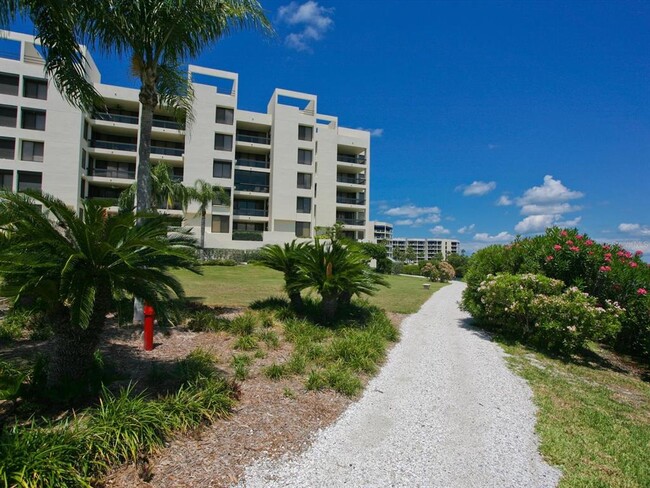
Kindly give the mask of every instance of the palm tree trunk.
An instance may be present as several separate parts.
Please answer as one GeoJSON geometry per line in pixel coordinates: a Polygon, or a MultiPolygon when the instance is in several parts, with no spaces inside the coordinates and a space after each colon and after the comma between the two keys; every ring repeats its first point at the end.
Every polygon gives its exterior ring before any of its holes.
{"type": "Polygon", "coordinates": [[[291,305],[291,307],[295,310],[301,310],[303,307],[303,302],[301,294],[298,290],[293,292],[288,293],[291,305]]]}
{"type": "Polygon", "coordinates": [[[321,304],[324,318],[328,322],[333,320],[336,314],[338,306],[338,296],[335,294],[331,295],[323,295],[321,304]]]}
{"type": "Polygon", "coordinates": [[[350,306],[352,295],[349,291],[344,291],[339,294],[339,298],[340,304],[344,307],[350,306]]]}
{"type": "Polygon", "coordinates": [[[201,211],[201,218],[200,241],[200,245],[202,255],[204,252],[205,244],[205,240],[206,218],[206,210],[203,208],[201,211]]]}

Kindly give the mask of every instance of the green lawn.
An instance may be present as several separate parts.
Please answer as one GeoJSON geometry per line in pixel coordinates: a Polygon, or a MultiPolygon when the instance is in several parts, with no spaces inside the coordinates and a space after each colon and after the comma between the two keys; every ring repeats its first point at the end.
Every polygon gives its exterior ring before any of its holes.
{"type": "MultiPolygon", "coordinates": [[[[198,299],[209,305],[229,307],[238,307],[247,306],[253,301],[270,297],[282,295],[283,278],[282,273],[260,266],[252,265],[230,266],[203,266],[204,275],[198,275],[183,271],[175,273],[183,283],[187,296],[194,299],[198,299]]],[[[370,298],[371,303],[375,304],[390,312],[407,313],[413,313],[437,290],[445,284],[431,283],[431,290],[424,290],[422,284],[427,281],[415,277],[395,276],[386,276],[391,287],[381,289],[376,296],[370,298]]]]}
{"type": "Polygon", "coordinates": [[[650,487],[650,385],[633,374],[622,372],[616,367],[591,358],[583,364],[562,361],[550,358],[519,345],[504,345],[505,351],[510,354],[509,361],[513,369],[529,382],[533,390],[535,402],[539,409],[537,427],[541,440],[540,450],[548,462],[563,469],[563,476],[558,488],[606,487],[611,488],[639,488],[650,487]]]}

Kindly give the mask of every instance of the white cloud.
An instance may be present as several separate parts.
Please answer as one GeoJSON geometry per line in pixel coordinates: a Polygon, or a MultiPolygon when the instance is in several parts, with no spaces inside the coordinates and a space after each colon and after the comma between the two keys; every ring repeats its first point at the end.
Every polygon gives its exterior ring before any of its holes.
{"type": "Polygon", "coordinates": [[[568,203],[557,203],[553,204],[542,205],[538,204],[529,204],[521,206],[521,215],[539,215],[543,214],[552,215],[561,215],[565,213],[570,213],[578,211],[583,208],[579,206],[573,206],[568,203]]]}
{"type": "Polygon", "coordinates": [[[468,226],[464,226],[458,229],[457,232],[460,234],[464,234],[470,232],[475,228],[475,224],[472,224],[468,226]]]}
{"type": "Polygon", "coordinates": [[[508,206],[513,205],[514,202],[506,195],[501,195],[501,196],[497,202],[496,205],[499,206],[508,206]]]}
{"type": "Polygon", "coordinates": [[[450,230],[440,225],[438,225],[430,229],[430,232],[434,234],[441,235],[449,234],[450,230]]]}
{"type": "Polygon", "coordinates": [[[505,231],[503,231],[495,235],[490,235],[487,233],[479,233],[475,234],[473,239],[476,241],[483,242],[493,243],[502,242],[508,242],[514,239],[514,236],[505,231]]]}
{"type": "Polygon", "coordinates": [[[622,223],[618,226],[618,230],[625,233],[636,234],[646,236],[650,236],[650,226],[643,226],[637,223],[622,223]]]}
{"type": "Polygon", "coordinates": [[[542,186],[533,187],[525,191],[522,197],[516,200],[519,206],[523,206],[533,204],[554,204],[584,197],[584,193],[577,191],[573,191],[564,186],[560,180],[556,180],[550,175],[546,175],[542,186]]]}
{"type": "Polygon", "coordinates": [[[371,137],[382,137],[384,133],[384,129],[382,128],[369,129],[369,128],[358,127],[357,130],[366,131],[370,133],[371,137]]]}
{"type": "Polygon", "coordinates": [[[317,1],[309,0],[301,4],[294,1],[278,9],[278,22],[299,28],[299,31],[288,34],[285,38],[285,42],[289,47],[298,51],[311,51],[310,42],[321,40],[326,32],[331,29],[334,23],[331,17],[335,9],[320,6],[317,1]]]}
{"type": "Polygon", "coordinates": [[[384,212],[387,215],[394,216],[398,216],[417,217],[422,215],[433,214],[440,214],[441,210],[437,207],[418,207],[413,204],[390,208],[384,212]]]}
{"type": "Polygon", "coordinates": [[[475,181],[468,185],[461,185],[456,188],[456,191],[462,191],[464,196],[482,196],[492,191],[496,188],[496,182],[492,181],[488,182],[479,181],[475,181]]]}
{"type": "Polygon", "coordinates": [[[525,218],[515,226],[515,230],[517,233],[524,234],[544,231],[547,227],[551,227],[557,219],[555,215],[532,215],[525,218]]]}

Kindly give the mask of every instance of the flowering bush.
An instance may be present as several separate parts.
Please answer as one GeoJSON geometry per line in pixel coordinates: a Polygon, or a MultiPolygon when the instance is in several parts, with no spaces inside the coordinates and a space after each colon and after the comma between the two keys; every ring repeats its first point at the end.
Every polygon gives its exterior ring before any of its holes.
{"type": "Polygon", "coordinates": [[[455,277],[455,271],[452,265],[444,260],[440,262],[426,263],[420,270],[422,276],[426,276],[432,281],[436,281],[447,282],[455,277]]]}
{"type": "Polygon", "coordinates": [[[501,331],[525,341],[549,350],[564,353],[571,353],[582,347],[588,340],[602,340],[614,336],[620,328],[620,318],[624,311],[616,304],[609,302],[599,305],[596,299],[574,287],[564,290],[564,282],[540,275],[530,274],[515,275],[509,274],[501,274],[489,277],[479,286],[480,303],[462,303],[479,321],[493,329],[501,331]]]}

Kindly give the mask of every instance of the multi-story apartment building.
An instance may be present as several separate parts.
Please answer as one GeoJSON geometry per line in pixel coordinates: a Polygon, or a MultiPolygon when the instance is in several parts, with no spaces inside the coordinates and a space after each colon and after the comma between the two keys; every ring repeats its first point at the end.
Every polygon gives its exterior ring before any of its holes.
{"type": "Polygon", "coordinates": [[[375,221],[371,221],[370,224],[371,227],[374,231],[374,238],[375,242],[385,242],[390,241],[393,237],[393,226],[391,223],[375,221]]]}
{"type": "MultiPolygon", "coordinates": [[[[153,164],[164,163],[170,167],[174,178],[190,187],[200,178],[225,189],[227,197],[210,205],[205,247],[249,248],[314,236],[317,228],[342,223],[346,236],[359,240],[373,235],[368,222],[370,161],[370,136],[368,132],[338,126],[338,118],[317,113],[317,96],[276,88],[264,114],[238,108],[238,74],[190,65],[187,70],[194,89],[191,123],[185,129],[163,111],[154,114],[151,159],[153,164]]],[[[90,54],[86,53],[88,75],[107,105],[87,114],[68,104],[44,75],[42,58],[32,36],[8,32],[0,59],[0,186],[18,191],[32,187],[54,195],[76,209],[84,198],[117,199],[121,192],[135,181],[138,158],[140,104],[137,89],[101,84],[101,75],[90,54]],[[5,49],[7,43],[12,44],[13,51],[5,49]]],[[[179,206],[166,210],[198,232],[199,220],[194,203],[184,215],[179,206]]]]}
{"type": "Polygon", "coordinates": [[[415,262],[431,260],[440,255],[444,260],[450,254],[456,254],[460,253],[460,241],[448,239],[430,239],[408,238],[394,238],[387,241],[388,256],[393,259],[393,254],[395,250],[406,251],[408,247],[413,250],[415,254],[415,262]]]}

